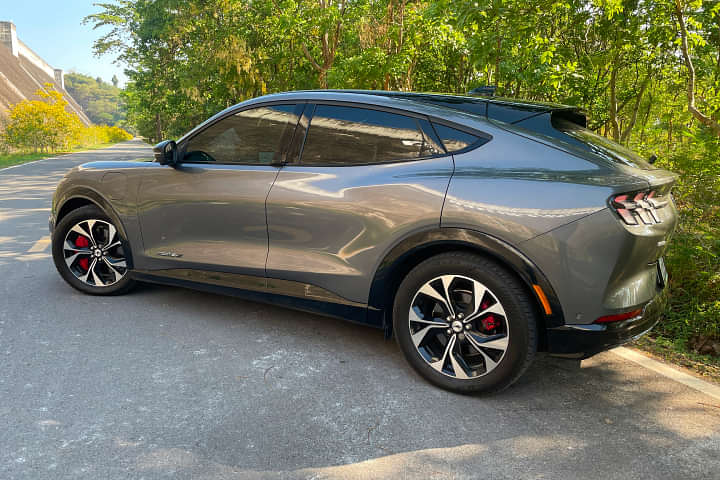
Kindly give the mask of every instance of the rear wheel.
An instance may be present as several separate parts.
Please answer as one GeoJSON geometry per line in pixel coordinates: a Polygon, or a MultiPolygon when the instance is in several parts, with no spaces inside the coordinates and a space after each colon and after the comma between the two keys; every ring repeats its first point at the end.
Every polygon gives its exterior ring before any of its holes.
{"type": "Polygon", "coordinates": [[[97,295],[115,295],[127,292],[135,283],[129,276],[124,243],[117,228],[109,217],[96,206],[85,206],[72,211],[59,222],[53,234],[52,252],[55,265],[62,277],[73,287],[85,293],[97,295]]]}
{"type": "Polygon", "coordinates": [[[499,391],[509,386],[524,372],[533,360],[537,347],[536,314],[531,300],[525,288],[513,274],[495,262],[485,257],[464,252],[453,252],[433,257],[421,263],[408,274],[399,287],[394,304],[393,321],[396,338],[409,364],[427,380],[443,388],[458,392],[488,392],[499,391]]]}

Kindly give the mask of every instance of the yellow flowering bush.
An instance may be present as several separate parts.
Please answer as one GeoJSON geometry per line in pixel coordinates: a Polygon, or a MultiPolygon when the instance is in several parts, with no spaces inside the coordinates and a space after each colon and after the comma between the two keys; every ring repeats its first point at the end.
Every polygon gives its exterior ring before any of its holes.
{"type": "Polygon", "coordinates": [[[44,89],[37,90],[36,94],[42,100],[25,100],[12,107],[4,126],[4,132],[0,133],[0,142],[13,150],[38,152],[65,151],[78,147],[95,145],[105,143],[115,143],[132,139],[132,135],[117,126],[93,125],[86,128],[76,115],[66,110],[68,103],[60,92],[56,91],[51,84],[47,83],[44,89]]]}

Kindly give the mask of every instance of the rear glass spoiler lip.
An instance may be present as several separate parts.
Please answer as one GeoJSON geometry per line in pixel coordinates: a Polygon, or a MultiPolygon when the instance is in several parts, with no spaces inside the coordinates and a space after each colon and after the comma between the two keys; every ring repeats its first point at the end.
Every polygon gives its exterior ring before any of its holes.
{"type": "Polygon", "coordinates": [[[587,128],[587,115],[585,111],[578,107],[566,106],[550,109],[544,111],[533,113],[523,118],[518,119],[509,123],[516,124],[529,120],[529,119],[549,113],[553,117],[561,117],[584,128],[587,128]]]}

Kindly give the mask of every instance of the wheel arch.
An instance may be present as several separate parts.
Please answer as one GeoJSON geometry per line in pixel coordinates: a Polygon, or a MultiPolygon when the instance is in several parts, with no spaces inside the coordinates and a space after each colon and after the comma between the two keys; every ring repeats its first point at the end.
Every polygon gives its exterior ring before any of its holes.
{"type": "Polygon", "coordinates": [[[55,215],[54,224],[56,228],[63,218],[76,209],[91,205],[95,206],[101,210],[109,217],[120,233],[129,270],[133,268],[133,260],[132,249],[128,242],[128,235],[124,224],[120,216],[110,202],[97,192],[91,188],[80,187],[67,192],[62,197],[57,203],[57,212],[55,215]]]}
{"type": "Polygon", "coordinates": [[[505,267],[519,278],[534,302],[538,313],[541,343],[540,348],[545,347],[545,329],[565,324],[561,306],[557,296],[549,281],[537,266],[526,256],[516,248],[497,238],[481,232],[462,228],[438,228],[432,230],[415,233],[397,243],[385,256],[376,270],[370,289],[368,304],[368,314],[382,317],[373,319],[373,323],[382,325],[388,337],[392,334],[392,309],[395,293],[401,281],[410,270],[424,260],[440,253],[451,251],[466,251],[486,256],[493,259],[505,267]],[[542,302],[534,288],[534,284],[540,286],[546,297],[552,311],[550,315],[546,314],[542,302]]]}

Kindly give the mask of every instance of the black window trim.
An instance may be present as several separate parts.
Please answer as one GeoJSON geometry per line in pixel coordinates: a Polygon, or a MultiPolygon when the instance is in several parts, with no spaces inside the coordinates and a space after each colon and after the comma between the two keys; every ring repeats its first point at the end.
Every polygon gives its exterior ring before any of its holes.
{"type": "Polygon", "coordinates": [[[324,100],[318,101],[308,101],[305,113],[308,117],[304,133],[297,158],[292,162],[284,164],[290,166],[317,167],[349,167],[404,163],[430,159],[446,157],[450,155],[447,151],[434,130],[428,133],[423,126],[421,120],[427,121],[431,127],[432,124],[428,116],[420,113],[379,105],[348,101],[324,100]],[[316,109],[318,105],[339,106],[379,111],[403,116],[413,118],[417,121],[419,131],[424,135],[437,142],[444,152],[437,154],[408,159],[348,164],[317,164],[307,165],[302,163],[302,156],[307,137],[316,109]]]}
{"type": "Polygon", "coordinates": [[[283,165],[314,167],[346,167],[376,165],[411,162],[467,153],[486,144],[492,140],[493,136],[483,131],[439,117],[382,105],[371,104],[360,102],[333,100],[303,100],[307,105],[296,129],[296,138],[300,127],[304,127],[304,132],[299,136],[303,137],[292,141],[303,142],[298,146],[293,145],[288,151],[297,150],[297,157],[291,159],[283,165]],[[420,121],[419,126],[422,133],[438,143],[445,151],[444,153],[403,160],[395,160],[379,162],[373,162],[343,165],[335,164],[323,164],[303,165],[302,156],[312,118],[318,105],[343,106],[374,110],[402,115],[409,117],[427,121],[433,132],[427,132],[420,121]],[[434,128],[433,123],[440,124],[478,137],[478,141],[460,150],[448,152],[434,128]],[[302,125],[304,116],[308,124],[302,125]]]}
{"type": "MultiPolygon", "coordinates": [[[[203,126],[203,128],[193,132],[189,136],[182,138],[182,142],[177,147],[183,156],[185,156],[187,144],[195,137],[209,128],[226,119],[243,111],[270,106],[285,105],[295,105],[299,111],[298,114],[298,120],[295,125],[293,132],[282,146],[280,151],[288,154],[290,150],[301,119],[306,112],[309,101],[300,99],[292,100],[283,100],[265,101],[230,109],[226,113],[203,126]]],[[[179,166],[186,165],[214,165],[237,166],[252,166],[280,168],[287,163],[282,161],[282,164],[266,164],[243,162],[185,162],[181,161],[179,166]]]]}

